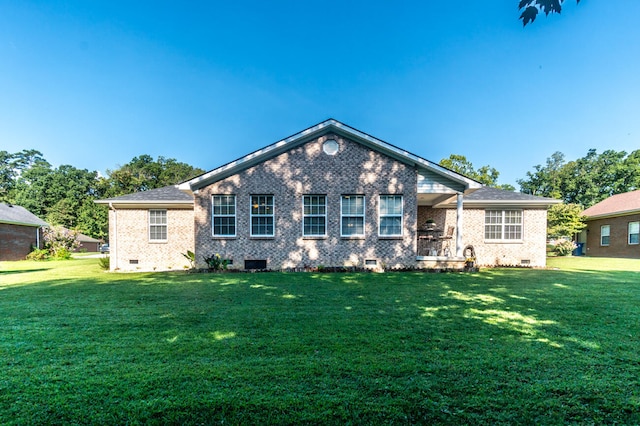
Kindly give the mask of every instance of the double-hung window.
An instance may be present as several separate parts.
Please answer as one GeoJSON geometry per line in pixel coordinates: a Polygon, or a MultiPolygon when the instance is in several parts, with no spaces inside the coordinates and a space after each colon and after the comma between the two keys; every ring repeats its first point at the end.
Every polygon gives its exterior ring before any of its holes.
{"type": "Polygon", "coordinates": [[[251,195],[251,237],[274,237],[274,199],[273,195],[251,195]]]}
{"type": "Polygon", "coordinates": [[[379,236],[402,236],[403,197],[401,195],[381,195],[379,199],[379,236]]]}
{"type": "Polygon", "coordinates": [[[365,235],[365,229],[364,225],[365,221],[365,197],[361,195],[343,195],[341,198],[341,236],[349,237],[365,235]]]}
{"type": "Polygon", "coordinates": [[[236,234],[236,199],[235,195],[214,195],[212,198],[212,235],[218,237],[234,237],[236,234]]]}
{"type": "Polygon", "coordinates": [[[522,210],[485,210],[485,240],[503,241],[517,241],[522,240],[522,210]]]}
{"type": "Polygon", "coordinates": [[[325,195],[307,195],[303,197],[303,236],[326,236],[326,210],[327,204],[325,195]]]}
{"type": "Polygon", "coordinates": [[[636,221],[637,222],[629,222],[628,227],[628,244],[631,245],[635,245],[640,244],[640,222],[636,221]]]}
{"type": "Polygon", "coordinates": [[[167,210],[149,210],[149,241],[156,242],[162,242],[167,241],[167,210]]]}
{"type": "Polygon", "coordinates": [[[610,242],[610,225],[602,225],[600,231],[600,245],[603,246],[609,246],[610,242]]]}

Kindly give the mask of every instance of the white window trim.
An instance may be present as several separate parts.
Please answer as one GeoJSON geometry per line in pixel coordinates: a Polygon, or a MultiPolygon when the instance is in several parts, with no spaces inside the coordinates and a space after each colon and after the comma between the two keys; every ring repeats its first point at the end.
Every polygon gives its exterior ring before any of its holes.
{"type": "Polygon", "coordinates": [[[327,236],[327,231],[328,223],[327,219],[328,215],[328,199],[327,195],[319,194],[308,194],[302,196],[302,236],[312,238],[321,238],[327,236]],[[324,209],[325,213],[323,215],[317,214],[305,214],[305,204],[304,202],[306,197],[324,197],[324,209]],[[324,217],[324,234],[305,234],[305,218],[311,218],[320,217],[324,217]]]}
{"type": "MultiPolygon", "coordinates": [[[[483,227],[484,241],[491,243],[522,243],[524,240],[524,210],[520,209],[485,209],[485,217],[483,227]],[[501,214],[501,237],[498,239],[492,239],[486,238],[486,211],[498,212],[502,213],[501,214]],[[520,212],[520,232],[521,238],[517,239],[509,239],[505,238],[505,227],[508,225],[515,225],[513,224],[505,224],[505,213],[508,211],[516,211],[520,212]]],[[[491,225],[498,225],[496,224],[488,224],[491,225]]]]}
{"type": "Polygon", "coordinates": [[[340,231],[341,237],[350,238],[360,238],[365,237],[366,231],[366,196],[362,195],[354,194],[343,194],[340,198],[340,231]],[[343,213],[343,197],[361,197],[363,201],[363,214],[349,214],[347,215],[343,213]],[[360,234],[344,234],[343,225],[343,217],[362,217],[363,221],[363,232],[360,234]]]}
{"type": "Polygon", "coordinates": [[[212,236],[217,238],[232,237],[236,237],[237,233],[237,199],[236,195],[232,194],[216,194],[211,196],[211,226],[212,236]],[[214,207],[213,203],[214,197],[233,197],[234,214],[214,214],[214,207]],[[234,217],[235,227],[234,225],[235,232],[232,234],[215,234],[214,219],[217,217],[234,217]]]}
{"type": "Polygon", "coordinates": [[[275,236],[275,196],[271,194],[253,194],[249,196],[249,205],[250,219],[249,223],[250,235],[251,237],[260,238],[270,238],[275,236]],[[252,197],[271,197],[272,203],[272,214],[254,214],[252,207],[252,197]],[[272,217],[272,234],[253,234],[253,217],[272,217]]]}
{"type": "Polygon", "coordinates": [[[611,233],[611,229],[610,225],[601,225],[600,230],[600,246],[601,246],[605,247],[610,246],[611,233]],[[607,244],[603,244],[603,237],[609,237],[609,241],[607,244]],[[607,231],[607,234],[605,235],[604,236],[603,231],[606,227],[607,231]]]}
{"type": "Polygon", "coordinates": [[[404,230],[404,196],[399,194],[386,194],[378,196],[378,236],[383,238],[392,237],[402,237],[404,230]],[[401,210],[400,214],[387,214],[383,215],[381,211],[381,199],[384,197],[400,197],[401,205],[401,210]],[[382,217],[400,217],[400,234],[381,234],[382,222],[382,217]]]}
{"type": "Polygon", "coordinates": [[[148,241],[151,243],[163,243],[168,241],[168,213],[167,209],[150,209],[148,215],[148,241]],[[162,239],[152,238],[151,233],[151,226],[164,226],[166,238],[162,239]],[[158,224],[156,223],[152,224],[151,221],[152,212],[164,212],[164,216],[165,222],[164,224],[158,224]]]}
{"type": "MultiPolygon", "coordinates": [[[[633,221],[628,223],[628,245],[639,245],[640,243],[640,242],[636,243],[632,243],[631,240],[631,235],[632,235],[631,231],[631,227],[633,224],[637,224],[639,231],[638,233],[640,234],[640,222],[638,221],[633,221]]],[[[635,234],[637,233],[632,233],[635,234]]]]}

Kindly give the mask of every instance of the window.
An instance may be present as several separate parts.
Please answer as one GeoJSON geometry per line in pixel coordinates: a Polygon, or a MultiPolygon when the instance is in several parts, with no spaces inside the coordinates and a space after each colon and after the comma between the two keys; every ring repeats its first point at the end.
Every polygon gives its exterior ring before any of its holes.
{"type": "Polygon", "coordinates": [[[322,195],[309,195],[303,197],[303,236],[326,236],[326,196],[322,195]]]}
{"type": "Polygon", "coordinates": [[[212,232],[213,236],[232,237],[236,235],[236,199],[235,195],[214,195],[212,198],[212,232]]]}
{"type": "Polygon", "coordinates": [[[610,242],[610,225],[602,225],[601,227],[600,240],[600,245],[603,246],[609,246],[610,242]]]}
{"type": "Polygon", "coordinates": [[[515,241],[522,240],[522,210],[487,210],[485,213],[485,240],[502,240],[515,241]]]}
{"type": "Polygon", "coordinates": [[[401,236],[402,234],[403,197],[400,195],[386,195],[380,196],[379,211],[379,236],[401,236]]]}
{"type": "Polygon", "coordinates": [[[635,245],[640,244],[640,222],[630,222],[628,225],[628,244],[633,245],[635,245]]]}
{"type": "Polygon", "coordinates": [[[149,241],[167,241],[167,210],[149,210],[149,241]]]}
{"type": "Polygon", "coordinates": [[[360,195],[346,195],[341,197],[341,236],[364,236],[365,204],[365,197],[360,195]]]}
{"type": "Polygon", "coordinates": [[[274,203],[272,195],[255,195],[251,197],[251,236],[269,237],[274,236],[274,203]]]}

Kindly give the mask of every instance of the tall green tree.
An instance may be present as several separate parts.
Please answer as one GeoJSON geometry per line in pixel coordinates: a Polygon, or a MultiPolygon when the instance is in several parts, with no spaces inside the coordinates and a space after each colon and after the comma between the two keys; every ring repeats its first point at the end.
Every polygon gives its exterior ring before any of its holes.
{"type": "Polygon", "coordinates": [[[130,193],[134,193],[176,184],[182,182],[205,172],[204,170],[194,167],[171,158],[170,159],[160,156],[155,161],[150,155],[142,155],[133,158],[130,162],[114,170],[107,170],[108,177],[105,182],[107,187],[106,190],[106,196],[113,197],[130,193]]]}
{"type": "Polygon", "coordinates": [[[581,206],[577,204],[563,204],[556,204],[549,208],[547,218],[547,232],[549,238],[572,237],[586,227],[584,220],[584,218],[581,213],[583,210],[581,206]]]}
{"type": "Polygon", "coordinates": [[[42,155],[42,153],[36,150],[25,150],[15,153],[10,153],[6,151],[0,151],[0,201],[13,202],[15,188],[19,177],[28,169],[37,164],[47,164],[42,155]]]}
{"type": "Polygon", "coordinates": [[[565,163],[563,153],[557,152],[548,158],[545,165],[536,165],[533,172],[527,172],[527,177],[517,181],[522,192],[537,195],[561,199],[566,203],[578,204],[586,208],[615,194],[631,191],[640,188],[640,150],[633,152],[629,155],[624,151],[607,150],[600,154],[594,149],[590,149],[585,156],[565,163]]]}
{"type": "Polygon", "coordinates": [[[439,164],[448,169],[466,176],[488,186],[511,191],[515,190],[514,186],[507,184],[497,184],[499,173],[495,168],[488,165],[483,166],[476,170],[473,165],[464,155],[452,154],[447,158],[440,160],[439,164]]]}
{"type": "Polygon", "coordinates": [[[527,179],[516,180],[521,188],[521,192],[533,195],[555,198],[562,198],[561,181],[561,172],[565,164],[564,155],[560,152],[555,152],[551,157],[547,158],[545,165],[537,165],[533,167],[535,171],[526,173],[527,179]]]}

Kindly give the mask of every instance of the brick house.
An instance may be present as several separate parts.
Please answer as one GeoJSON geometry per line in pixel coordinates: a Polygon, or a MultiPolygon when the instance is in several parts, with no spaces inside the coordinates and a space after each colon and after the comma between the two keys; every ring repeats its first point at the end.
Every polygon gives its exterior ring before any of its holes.
{"type": "Polygon", "coordinates": [[[555,200],[484,187],[475,181],[334,120],[330,119],[179,185],[97,201],[110,207],[110,227],[111,267],[118,270],[180,269],[188,264],[182,253],[192,249],[196,254],[197,266],[204,266],[203,257],[217,253],[233,262],[230,267],[240,269],[295,269],[320,266],[413,267],[463,267],[467,246],[473,246],[478,265],[524,265],[540,267],[545,265],[546,210],[555,200]]]}
{"type": "Polygon", "coordinates": [[[587,227],[582,234],[586,234],[586,254],[590,256],[603,257],[640,258],[640,190],[614,195],[587,209],[582,213],[586,218],[587,227]]]}
{"type": "Polygon", "coordinates": [[[23,260],[31,252],[33,248],[42,248],[42,227],[49,226],[45,222],[24,208],[19,206],[4,203],[0,203],[0,261],[7,261],[23,260]]]}

